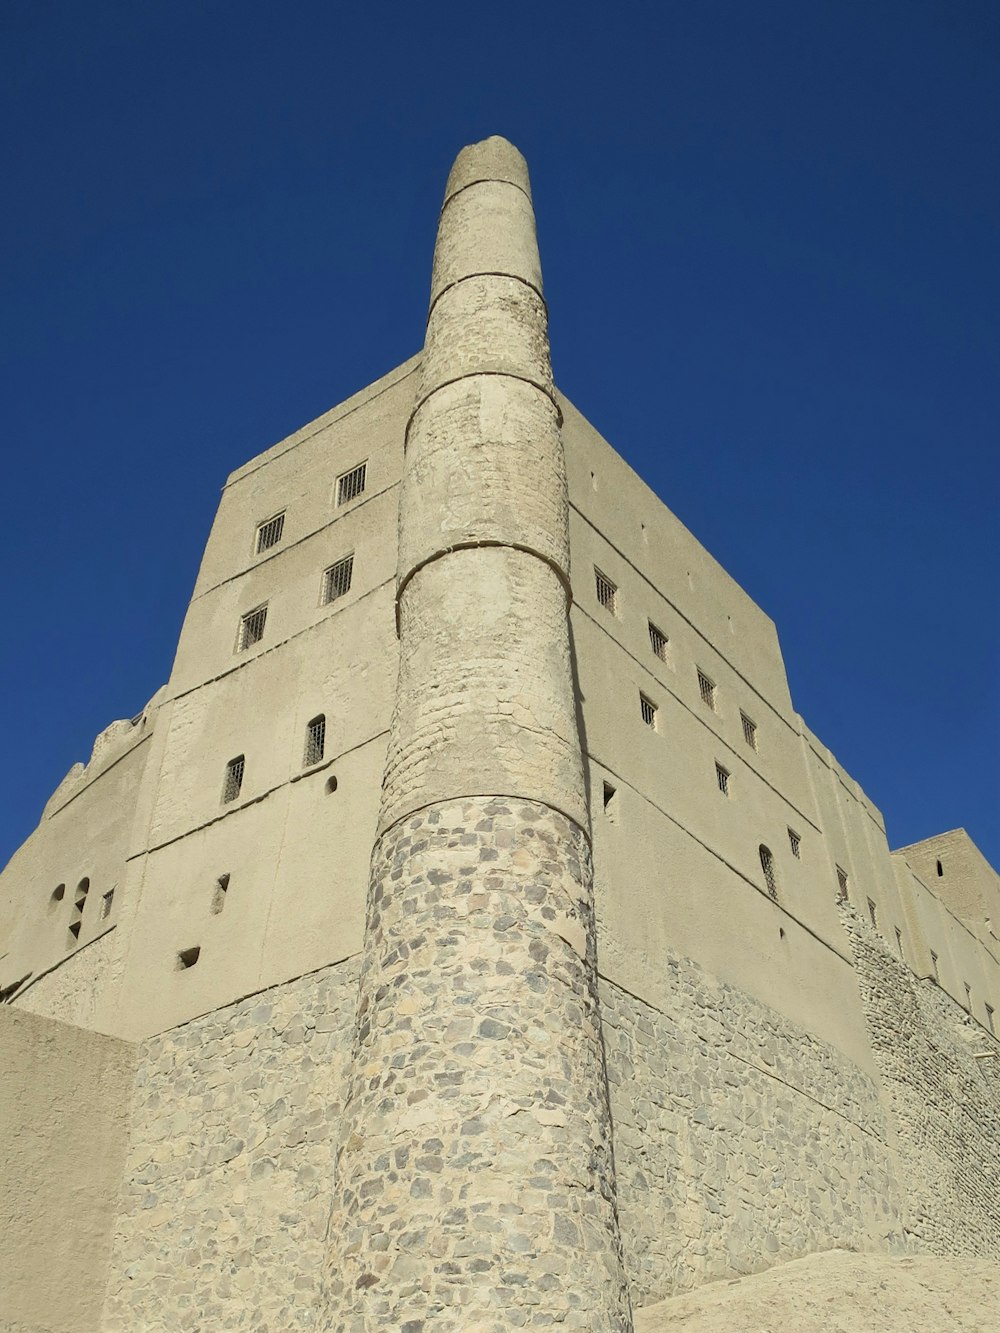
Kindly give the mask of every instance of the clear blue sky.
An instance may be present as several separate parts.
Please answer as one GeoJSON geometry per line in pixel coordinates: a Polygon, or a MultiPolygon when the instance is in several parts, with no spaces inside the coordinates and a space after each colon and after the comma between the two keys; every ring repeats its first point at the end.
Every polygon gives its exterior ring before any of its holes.
{"type": "Polygon", "coordinates": [[[893,846],[962,824],[1000,866],[997,571],[1000,259],[1000,9],[995,0],[665,0],[657,5],[263,3],[5,0],[0,13],[2,160],[3,519],[0,534],[6,625],[0,671],[4,739],[0,863],[31,830],[50,791],[111,719],[136,713],[165,678],[221,486],[229,471],[420,348],[437,211],[450,160],[465,142],[500,132],[522,147],[532,170],[558,383],[778,625],[795,705],[883,810],[893,846]]]}

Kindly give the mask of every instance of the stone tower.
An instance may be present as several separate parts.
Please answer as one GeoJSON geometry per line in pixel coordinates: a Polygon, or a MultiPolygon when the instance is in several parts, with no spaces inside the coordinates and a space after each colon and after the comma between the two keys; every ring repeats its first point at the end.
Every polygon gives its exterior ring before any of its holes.
{"type": "Polygon", "coordinates": [[[328,1328],[340,1330],[497,1330],[550,1325],[616,1333],[632,1328],[619,1239],[606,1077],[597,995],[589,815],[574,690],[568,616],[568,528],[565,472],[528,175],[522,156],[504,139],[492,138],[462,150],[449,177],[439,223],[424,355],[407,435],[399,514],[397,597],[400,669],[371,874],[355,1044],[331,1223],[328,1328]]]}

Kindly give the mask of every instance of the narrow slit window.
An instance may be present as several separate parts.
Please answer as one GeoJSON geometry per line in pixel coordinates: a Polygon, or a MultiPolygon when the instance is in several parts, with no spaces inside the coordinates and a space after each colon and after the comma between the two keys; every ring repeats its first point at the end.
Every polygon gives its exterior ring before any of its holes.
{"type": "Polygon", "coordinates": [[[102,920],[106,919],[110,916],[113,904],[115,889],[113,888],[102,895],[101,909],[100,916],[102,920]]]}
{"type": "Polygon", "coordinates": [[[357,498],[365,491],[367,462],[363,462],[337,478],[337,506],[339,507],[357,498]]]}
{"type": "Polygon", "coordinates": [[[352,582],[354,557],[353,553],[336,562],[324,572],[322,600],[323,604],[328,604],[345,595],[350,591],[352,582]]]}
{"type": "Polygon", "coordinates": [[[66,887],[65,883],[60,883],[52,892],[50,899],[50,903],[56,903],[62,901],[65,895],[66,887]]]}
{"type": "Polygon", "coordinates": [[[972,1001],[971,986],[966,981],[964,984],[964,988],[966,996],[966,1007],[969,1014],[971,1015],[972,1011],[972,1001]]]}
{"type": "Polygon", "coordinates": [[[774,901],[778,902],[778,893],[776,873],[772,853],[765,845],[759,845],[759,857],[766,888],[769,895],[774,901]]]}
{"type": "Polygon", "coordinates": [[[871,924],[873,928],[877,928],[877,908],[875,902],[869,897],[867,900],[867,905],[871,924]]]}
{"type": "Polygon", "coordinates": [[[994,1008],[987,1003],[985,1006],[985,1011],[988,1027],[990,1032],[995,1035],[994,1008]]]}
{"type": "Polygon", "coordinates": [[[240,626],[237,643],[237,651],[242,652],[262,640],[266,623],[267,611],[266,603],[241,617],[240,626]]]}
{"type": "Polygon", "coordinates": [[[241,791],[245,768],[245,755],[240,755],[227,762],[222,799],[223,803],[230,803],[236,800],[241,791]]]}
{"type": "Polygon", "coordinates": [[[595,581],[597,598],[600,604],[613,615],[617,615],[617,601],[618,587],[608,576],[595,567],[595,581]]]}
{"type": "Polygon", "coordinates": [[[932,969],[935,981],[940,983],[939,969],[938,966],[938,954],[931,949],[930,956],[932,969]]]}
{"type": "Polygon", "coordinates": [[[228,872],[217,877],[214,888],[210,908],[212,914],[219,914],[224,908],[230,881],[230,876],[228,872]]]}
{"type": "Polygon", "coordinates": [[[741,719],[744,738],[747,745],[753,750],[757,751],[757,726],[745,713],[741,711],[741,719]]]}
{"type": "Polygon", "coordinates": [[[310,766],[319,762],[324,758],[326,723],[325,715],[319,715],[308,722],[303,762],[304,766],[310,766]]]}
{"type": "Polygon", "coordinates": [[[797,859],[801,859],[801,837],[792,828],[787,829],[790,848],[793,856],[797,859]]]}
{"type": "Polygon", "coordinates": [[[259,525],[256,534],[256,553],[260,554],[277,545],[282,540],[285,517],[284,510],[259,525]]]}
{"type": "Polygon", "coordinates": [[[603,807],[605,815],[610,823],[617,823],[618,801],[616,788],[607,782],[603,782],[603,807]]]}
{"type": "Polygon", "coordinates": [[[938,877],[943,877],[944,873],[942,863],[939,858],[936,862],[936,871],[938,877]]]}
{"type": "Polygon", "coordinates": [[[656,729],[657,706],[647,697],[640,693],[640,704],[641,716],[643,723],[652,729],[656,729]]]}
{"type": "Polygon", "coordinates": [[[730,772],[720,764],[716,762],[715,767],[718,789],[725,796],[729,797],[730,772]]]}
{"type": "Polygon", "coordinates": [[[191,968],[198,962],[200,955],[200,946],[193,946],[177,952],[177,970],[185,970],[191,968]]]}
{"type": "Polygon", "coordinates": [[[699,690],[701,701],[714,711],[716,708],[716,687],[714,682],[698,667],[697,673],[699,690]]]}
{"type": "Polygon", "coordinates": [[[901,931],[897,926],[894,930],[896,940],[897,948],[900,958],[905,958],[901,931]]]}
{"type": "Polygon", "coordinates": [[[662,631],[651,622],[648,625],[650,642],[652,650],[655,656],[664,662],[668,662],[668,638],[662,631]]]}
{"type": "Polygon", "coordinates": [[[838,902],[846,902],[848,899],[848,874],[838,865],[836,869],[838,884],[838,902]]]}

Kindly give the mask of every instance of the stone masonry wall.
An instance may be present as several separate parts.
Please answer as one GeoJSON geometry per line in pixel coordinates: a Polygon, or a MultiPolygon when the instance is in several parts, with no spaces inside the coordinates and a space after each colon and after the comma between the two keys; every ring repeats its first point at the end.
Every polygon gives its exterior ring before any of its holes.
{"type": "Polygon", "coordinates": [[[908,1195],[905,1226],[915,1245],[936,1254],[1000,1258],[1000,1044],[930,979],[919,979],[848,903],[840,909],[852,945],[872,1047],[882,1075],[886,1099],[897,1132],[900,1158],[908,1195]],[[993,1052],[983,1060],[974,1056],[993,1052]]]}
{"type": "Polygon", "coordinates": [[[601,1004],[615,1134],[616,1173],[626,1266],[636,1306],[719,1278],[743,1275],[823,1249],[890,1250],[902,1248],[901,1199],[877,1085],[836,1049],[803,1032],[761,1002],[715,979],[690,960],[671,956],[663,963],[672,988],[668,1012],[662,1012],[606,981],[601,984],[601,1004]]]}
{"type": "Polygon", "coordinates": [[[190,1333],[236,1329],[288,1333],[317,1327],[334,1162],[357,994],[358,961],[350,960],[250,997],[142,1043],[132,1111],[131,1142],[120,1201],[103,1324],[104,1333],[190,1333]]]}

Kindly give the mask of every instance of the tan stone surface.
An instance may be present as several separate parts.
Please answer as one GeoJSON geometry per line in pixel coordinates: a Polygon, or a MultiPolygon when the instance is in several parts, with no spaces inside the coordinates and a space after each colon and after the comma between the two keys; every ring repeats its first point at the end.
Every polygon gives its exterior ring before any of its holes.
{"type": "Polygon", "coordinates": [[[1000,1277],[994,1264],[981,1261],[919,1257],[893,1258],[834,1251],[810,1256],[746,1278],[711,1285],[635,1312],[635,1333],[824,1333],[980,1333],[993,1333],[1000,1325],[1000,1277]]]}

